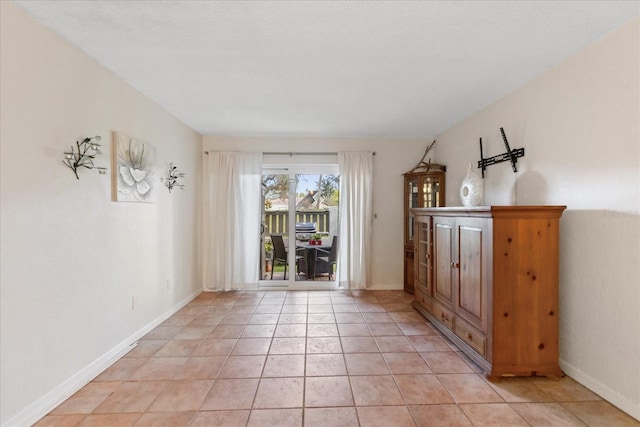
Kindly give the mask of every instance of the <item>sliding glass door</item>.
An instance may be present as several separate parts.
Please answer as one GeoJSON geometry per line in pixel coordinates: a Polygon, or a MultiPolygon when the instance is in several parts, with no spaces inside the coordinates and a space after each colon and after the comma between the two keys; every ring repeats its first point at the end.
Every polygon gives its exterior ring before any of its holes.
{"type": "Polygon", "coordinates": [[[331,288],[337,285],[337,259],[339,220],[338,216],[339,196],[339,178],[336,165],[311,166],[307,165],[287,165],[286,167],[270,166],[264,167],[262,181],[263,200],[261,246],[263,248],[261,258],[260,287],[269,287],[331,288]]]}

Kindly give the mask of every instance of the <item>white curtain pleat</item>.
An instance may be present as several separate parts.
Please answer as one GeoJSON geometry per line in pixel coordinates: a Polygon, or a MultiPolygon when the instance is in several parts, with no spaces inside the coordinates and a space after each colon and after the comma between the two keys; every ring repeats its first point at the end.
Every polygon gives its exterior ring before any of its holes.
{"type": "Polygon", "coordinates": [[[370,281],[371,271],[371,235],[373,215],[373,152],[339,152],[338,156],[340,175],[340,232],[339,269],[339,286],[354,289],[365,289],[370,281]]]}
{"type": "Polygon", "coordinates": [[[218,152],[209,152],[205,170],[203,229],[203,278],[205,290],[228,290],[248,287],[257,285],[259,278],[260,221],[262,153],[218,152]]]}

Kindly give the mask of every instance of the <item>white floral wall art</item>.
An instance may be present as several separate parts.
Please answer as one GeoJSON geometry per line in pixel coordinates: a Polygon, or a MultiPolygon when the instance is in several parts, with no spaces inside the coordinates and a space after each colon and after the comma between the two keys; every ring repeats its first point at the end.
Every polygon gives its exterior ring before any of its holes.
{"type": "Polygon", "coordinates": [[[113,201],[142,202],[150,203],[155,202],[157,189],[156,176],[156,149],[154,145],[131,137],[122,133],[113,132],[113,164],[112,171],[113,189],[113,201]]]}

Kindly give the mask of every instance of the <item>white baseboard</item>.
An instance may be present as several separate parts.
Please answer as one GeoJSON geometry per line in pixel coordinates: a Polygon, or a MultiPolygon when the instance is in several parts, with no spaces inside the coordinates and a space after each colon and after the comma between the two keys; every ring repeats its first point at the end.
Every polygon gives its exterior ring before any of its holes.
{"type": "Polygon", "coordinates": [[[634,402],[627,397],[621,395],[616,391],[592,377],[578,368],[561,359],[559,361],[562,371],[610,403],[634,418],[640,421],[640,402],[634,402]]]}
{"type": "Polygon", "coordinates": [[[202,291],[198,290],[175,305],[148,324],[127,338],[84,368],[73,375],[49,392],[3,423],[1,427],[14,427],[31,426],[103,372],[136,346],[138,340],[167,319],[199,295],[202,291]]]}

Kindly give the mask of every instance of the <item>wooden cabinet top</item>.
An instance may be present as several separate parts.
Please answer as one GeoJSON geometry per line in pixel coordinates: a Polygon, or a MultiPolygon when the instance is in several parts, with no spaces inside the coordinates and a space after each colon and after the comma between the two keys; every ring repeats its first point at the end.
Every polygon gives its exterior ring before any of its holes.
{"type": "Polygon", "coordinates": [[[502,218],[559,218],[567,206],[532,205],[534,206],[487,206],[465,207],[411,208],[412,213],[416,216],[440,216],[463,217],[479,217],[502,218]]]}

